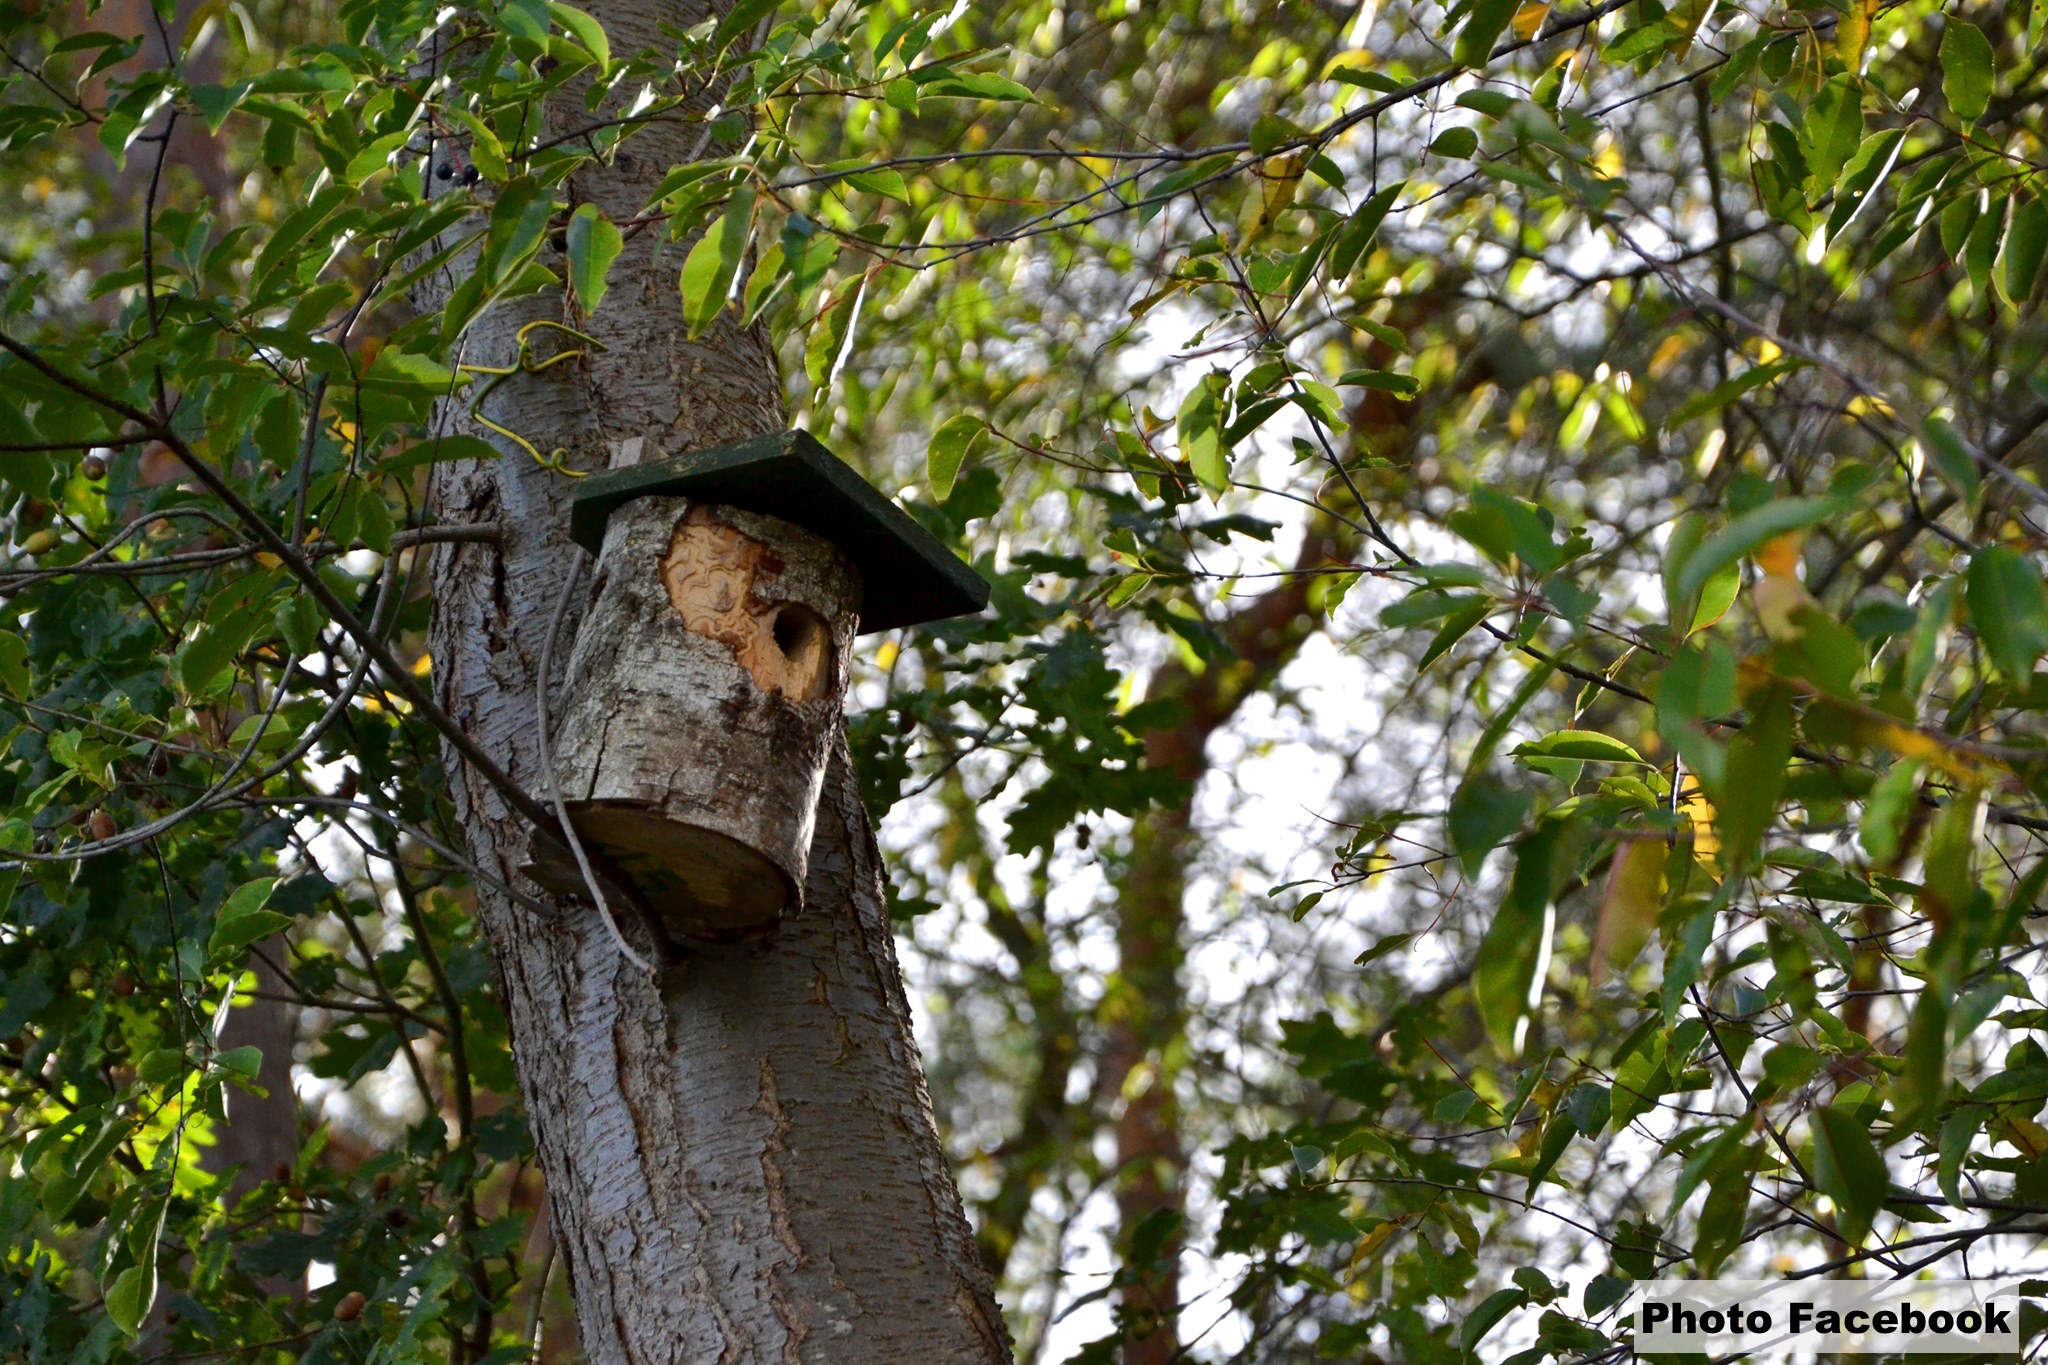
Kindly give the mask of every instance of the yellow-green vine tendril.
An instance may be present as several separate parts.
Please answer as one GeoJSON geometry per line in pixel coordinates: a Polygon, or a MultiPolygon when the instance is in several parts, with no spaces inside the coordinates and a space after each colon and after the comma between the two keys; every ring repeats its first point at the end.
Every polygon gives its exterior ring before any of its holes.
{"type": "Polygon", "coordinates": [[[558,322],[539,319],[520,328],[517,334],[518,349],[514,365],[502,367],[462,364],[458,368],[465,373],[492,376],[477,393],[469,410],[470,419],[521,447],[542,467],[570,478],[584,478],[589,471],[573,469],[566,465],[567,449],[558,446],[545,454],[519,433],[485,416],[482,411],[483,404],[497,387],[515,374],[538,374],[564,361],[585,356],[586,349],[566,349],[537,361],[531,354],[531,334],[543,328],[563,333],[580,342],[591,351],[602,352],[608,348],[594,338],[558,322]]]}

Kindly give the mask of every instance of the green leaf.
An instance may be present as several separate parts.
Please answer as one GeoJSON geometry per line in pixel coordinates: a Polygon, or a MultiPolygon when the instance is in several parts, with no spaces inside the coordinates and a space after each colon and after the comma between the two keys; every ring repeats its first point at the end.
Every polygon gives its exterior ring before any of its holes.
{"type": "Polygon", "coordinates": [[[1634,1283],[1626,1277],[1607,1274],[1594,1276],[1583,1290],[1582,1303],[1585,1314],[1590,1317],[1597,1316],[1626,1297],[1634,1283]]]}
{"type": "Polygon", "coordinates": [[[1471,1089],[1461,1089],[1445,1097],[1436,1104],[1432,1112],[1435,1122],[1446,1124],[1461,1123],[1479,1102],[1479,1096],[1471,1089]]]}
{"type": "Polygon", "coordinates": [[[1518,831],[1532,806],[1534,798],[1525,790],[1509,788],[1487,773],[1479,772],[1468,778],[1454,794],[1448,811],[1447,826],[1450,840],[1468,877],[1476,876],[1488,854],[1506,838],[1518,831]]]}
{"type": "Polygon", "coordinates": [[[1490,598],[1480,598],[1461,607],[1444,617],[1441,627],[1420,658],[1416,669],[1418,673],[1425,670],[1479,624],[1494,610],[1496,603],[1490,598]]]}
{"type": "MultiPolygon", "coordinates": [[[[2048,256],[2048,201],[2029,196],[2023,201],[2016,201],[2004,245],[2003,258],[2005,292],[2015,306],[2023,305],[2031,298],[2040,274],[2044,256],[2048,256]]],[[[2036,0],[2040,4],[2048,4],[2048,0],[2036,0]]]]}
{"type": "Polygon", "coordinates": [[[622,250],[623,237],[619,229],[594,205],[585,204],[578,207],[570,220],[566,234],[570,280],[579,310],[586,316],[597,311],[608,286],[608,271],[622,250]]]}
{"type": "Polygon", "coordinates": [[[989,430],[989,424],[976,414],[962,413],[947,420],[934,431],[928,447],[927,460],[928,477],[934,497],[939,503],[948,500],[964,461],[989,430]]]}
{"type": "Polygon", "coordinates": [[[1350,273],[1390,210],[1405,185],[1404,181],[1385,186],[1373,195],[1351,215],[1333,238],[1327,258],[1329,279],[1334,283],[1341,283],[1350,273]]]}
{"type": "Polygon", "coordinates": [[[1944,32],[1939,51],[1944,95],[1952,111],[1965,122],[1974,123],[1984,114],[1995,82],[1993,47],[1982,30],[1951,13],[1944,16],[1944,32]]]}
{"type": "Polygon", "coordinates": [[[1628,744],[1596,731],[1567,729],[1558,731],[1520,745],[1515,751],[1518,755],[1533,755],[1545,757],[1617,763],[1647,764],[1641,755],[1628,744]]]}
{"type": "Polygon", "coordinates": [[[278,881],[276,877],[264,877],[245,883],[229,895],[216,914],[214,928],[209,940],[207,954],[209,961],[223,959],[290,922],[289,917],[265,910],[268,900],[278,881]]]}
{"type": "Polygon", "coordinates": [[[1713,625],[1723,617],[1739,595],[1742,579],[1739,560],[1725,565],[1706,581],[1700,592],[1698,603],[1685,634],[1689,635],[1713,625]]]}
{"type": "Polygon", "coordinates": [[[1206,376],[1190,390],[1178,411],[1177,428],[1182,452],[1199,482],[1213,497],[1219,496],[1229,485],[1228,453],[1224,446],[1221,422],[1223,396],[1227,383],[1227,374],[1217,369],[1206,376]]]}
{"type": "Polygon", "coordinates": [[[1967,501],[1974,500],[1981,486],[1981,474],[1960,433],[1947,421],[1938,417],[1929,417],[1924,424],[1927,450],[1941,474],[1967,501]]]}
{"type": "Polygon", "coordinates": [[[1476,132],[1468,127],[1458,126],[1447,130],[1436,138],[1430,145],[1428,150],[1430,154],[1456,160],[1470,159],[1478,150],[1478,138],[1476,132]]]}
{"type": "Polygon", "coordinates": [[[1671,413],[1663,425],[1669,430],[1727,405],[1748,393],[1786,374],[1803,367],[1809,362],[1800,357],[1782,356],[1775,360],[1754,366],[1740,375],[1725,381],[1706,393],[1694,396],[1671,413]]]}
{"type": "MultiPolygon", "coordinates": [[[[1909,1020],[1904,1056],[1906,1066],[1895,1087],[1894,1131],[1902,1134],[1920,1128],[1935,1117],[1947,1078],[1950,1008],[1948,990],[1935,984],[1920,992],[1909,1020]]],[[[1964,803],[1954,803],[1949,810],[1960,809],[1964,803]]]]}
{"type": "Polygon", "coordinates": [[[1573,1088],[1566,1100],[1566,1110],[1581,1134],[1589,1138],[1596,1138],[1607,1124],[1611,1113],[1612,1093],[1609,1087],[1595,1082],[1583,1082],[1573,1088]]]}
{"type": "Polygon", "coordinates": [[[176,671],[181,684],[187,692],[195,696],[205,695],[229,669],[249,643],[258,622],[246,605],[224,615],[218,623],[210,625],[180,649],[176,662],[176,671]]]}
{"type": "Polygon", "coordinates": [[[611,56],[608,40],[602,25],[590,15],[579,9],[552,0],[546,7],[550,17],[595,59],[601,68],[610,64],[611,56]]]}
{"type": "Polygon", "coordinates": [[[546,44],[548,36],[547,13],[538,0],[502,0],[488,8],[486,13],[491,22],[504,32],[534,45],[546,44]]]}
{"type": "Polygon", "coordinates": [[[1385,936],[1353,958],[1354,965],[1362,966],[1367,965],[1390,953],[1403,948],[1417,936],[1413,931],[1385,936]]]}
{"type": "Polygon", "coordinates": [[[215,1058],[215,1064],[225,1070],[248,1079],[254,1079],[259,1073],[263,1057],[261,1047],[245,1045],[220,1052],[215,1058]]]}
{"type": "Polygon", "coordinates": [[[1460,1347],[1468,1357],[1482,1340],[1511,1312],[1530,1303],[1528,1293],[1520,1288],[1503,1288],[1490,1295],[1468,1314],[1459,1328],[1460,1347]]]}
{"type": "Polygon", "coordinates": [[[1988,1114],[1988,1110],[1978,1105],[1963,1105],[1943,1122],[1938,1141],[1937,1182],[1945,1197],[1955,1206],[1961,1207],[1964,1196],[1960,1183],[1963,1164],[1988,1114]]]}
{"type": "Polygon", "coordinates": [[[750,188],[734,192],[725,212],[713,222],[689,253],[682,272],[680,286],[684,314],[692,338],[702,334],[722,312],[750,240],[755,196],[750,188]]]}
{"type": "Polygon", "coordinates": [[[44,1214],[53,1221],[61,1221],[67,1216],[107,1160],[129,1134],[133,1123],[123,1117],[106,1122],[90,1143],[74,1143],[69,1150],[75,1153],[58,1173],[44,1184],[40,1201],[44,1214]]]}
{"type": "Polygon", "coordinates": [[[152,1265],[148,1270],[139,1265],[124,1270],[105,1291],[105,1304],[111,1320],[124,1332],[131,1336],[139,1335],[142,1323],[154,1303],[156,1283],[152,1265]]]}
{"type": "Polygon", "coordinates": [[[1806,497],[1774,500],[1735,517],[1724,529],[1706,538],[1680,569],[1676,584],[1678,600],[1691,602],[1702,595],[1708,581],[1779,535],[1805,529],[1844,511],[1843,500],[1827,497],[1806,497]]]}
{"type": "Polygon", "coordinates": [[[29,652],[26,641],[19,635],[9,631],[0,631],[0,687],[15,698],[26,698],[30,693],[32,681],[28,664],[29,652]]]}
{"type": "Polygon", "coordinates": [[[1838,174],[1856,152],[1862,142],[1864,122],[1861,104],[1861,85],[1854,76],[1844,75],[1830,80],[1813,99],[1802,133],[1802,147],[1814,187],[1822,193],[1832,190],[1838,174]]]}
{"type": "Polygon", "coordinates": [[[737,0],[717,24],[713,39],[713,47],[721,52],[738,37],[756,27],[760,21],[774,12],[782,0],[737,0]]]}
{"type": "Polygon", "coordinates": [[[310,657],[318,649],[320,630],[327,618],[310,594],[294,593],[279,604],[274,613],[273,621],[280,635],[295,654],[301,657],[310,657]]]}
{"type": "Polygon", "coordinates": [[[1974,554],[1966,579],[1965,598],[1972,624],[1996,668],[2009,680],[2023,684],[2032,674],[2034,663],[2048,646],[2048,592],[2033,564],[2016,549],[1995,544],[1974,554]]]}
{"type": "Polygon", "coordinates": [[[1718,830],[1723,842],[1723,861],[1732,867],[1744,867],[1776,815],[1778,802],[1785,786],[1792,747],[1792,704],[1789,689],[1774,685],[1753,700],[1750,720],[1727,747],[1724,769],[1718,780],[1699,774],[1716,809],[1718,830]]]}
{"type": "Polygon", "coordinates": [[[893,169],[879,168],[850,172],[845,177],[846,183],[860,190],[894,199],[907,204],[910,202],[907,185],[902,175],[893,169]]]}
{"type": "Polygon", "coordinates": [[[1539,1186],[1555,1167],[1579,1130],[1574,1121],[1567,1116],[1553,1113],[1543,1134],[1537,1158],[1529,1173],[1525,1196],[1533,1198],[1539,1186]]]}
{"type": "Polygon", "coordinates": [[[104,1297],[109,1316],[122,1331],[132,1336],[138,1335],[156,1299],[158,1287],[157,1266],[158,1248],[168,1210],[169,1198],[155,1200],[153,1213],[146,1211],[136,1224],[134,1232],[136,1263],[120,1274],[106,1289],[104,1297]]]}
{"type": "Polygon", "coordinates": [[[553,192],[530,177],[520,177],[507,184],[494,204],[481,262],[482,273],[488,288],[495,288],[509,281],[538,251],[554,208],[553,192]]]}
{"type": "Polygon", "coordinates": [[[1553,856],[1557,842],[1556,826],[1543,826],[1521,844],[1509,891],[1479,947],[1473,962],[1472,989],[1482,1022],[1498,1048],[1506,1055],[1518,1055],[1525,1039],[1529,1012],[1535,1007],[1551,954],[1554,918],[1551,902],[1553,856]]]}
{"type": "Polygon", "coordinates": [[[1380,370],[1360,369],[1343,372],[1337,381],[1340,386],[1354,386],[1393,393],[1404,399],[1414,398],[1420,391],[1420,383],[1414,377],[1380,370]]]}
{"type": "Polygon", "coordinates": [[[1519,7],[1519,0],[1475,0],[1470,13],[1454,44],[1453,60],[1461,66],[1478,69],[1485,67],[1501,34],[1505,31],[1519,7]]]}
{"type": "Polygon", "coordinates": [[[389,166],[392,155],[407,143],[411,136],[410,131],[397,131],[376,139],[362,148],[349,162],[342,176],[344,183],[358,185],[389,166]]]}
{"type": "Polygon", "coordinates": [[[1818,1188],[1836,1204],[1845,1239],[1853,1244],[1861,1240],[1889,1190],[1887,1169],[1865,1126],[1845,1107],[1827,1106],[1813,1112],[1813,1177],[1818,1188]]]}
{"type": "Polygon", "coordinates": [[[1009,78],[994,73],[950,72],[923,85],[923,93],[929,95],[1009,102],[1034,102],[1034,96],[1028,88],[1009,78]]]}

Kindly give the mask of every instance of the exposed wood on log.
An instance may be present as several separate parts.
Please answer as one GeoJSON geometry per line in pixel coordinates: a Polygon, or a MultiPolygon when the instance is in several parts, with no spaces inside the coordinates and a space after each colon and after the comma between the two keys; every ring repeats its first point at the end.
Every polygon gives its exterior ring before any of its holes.
{"type": "Polygon", "coordinates": [[[558,774],[578,833],[638,888],[675,939],[728,937],[772,929],[780,915],[799,908],[820,785],[840,713],[860,591],[858,577],[831,544],[784,522],[728,508],[695,506],[680,498],[649,497],[626,504],[613,515],[566,677],[567,698],[554,740],[558,774]],[[791,655],[779,641],[792,615],[804,627],[791,655]]]}

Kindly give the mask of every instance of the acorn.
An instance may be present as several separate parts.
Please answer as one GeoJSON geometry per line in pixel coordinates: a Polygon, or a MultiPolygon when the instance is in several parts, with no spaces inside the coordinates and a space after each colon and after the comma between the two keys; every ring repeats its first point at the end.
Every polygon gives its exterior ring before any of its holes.
{"type": "Polygon", "coordinates": [[[366,1297],[361,1291],[350,1291],[337,1303],[333,1312],[334,1319],[339,1322],[353,1322],[360,1316],[366,1304],[366,1297]]]}
{"type": "Polygon", "coordinates": [[[118,825],[112,816],[103,809],[96,809],[92,812],[89,822],[90,831],[94,840],[103,841],[111,839],[120,831],[118,825]]]}
{"type": "Polygon", "coordinates": [[[281,1161],[274,1164],[273,1179],[276,1183],[283,1184],[287,1183],[292,1175],[292,1168],[289,1163],[281,1161]]]}
{"type": "Polygon", "coordinates": [[[35,498],[28,498],[23,500],[18,513],[18,524],[29,527],[38,527],[50,520],[50,508],[47,503],[35,498]]]}
{"type": "Polygon", "coordinates": [[[373,1193],[377,1198],[381,1199],[388,1195],[393,1187],[394,1181],[390,1173],[386,1172],[376,1176],[373,1182],[373,1193]]]}
{"type": "Polygon", "coordinates": [[[150,770],[153,776],[160,778],[167,776],[170,770],[171,762],[169,751],[161,745],[153,751],[150,762],[150,770]]]}
{"type": "Polygon", "coordinates": [[[358,776],[356,770],[352,767],[346,767],[343,772],[337,786],[337,796],[342,800],[346,801],[353,800],[358,790],[358,776]]]}
{"type": "Polygon", "coordinates": [[[125,972],[117,972],[112,981],[112,989],[117,996],[125,998],[133,995],[136,989],[136,985],[133,979],[125,972]]]}
{"type": "Polygon", "coordinates": [[[104,478],[107,472],[107,462],[104,456],[95,451],[84,456],[79,465],[80,473],[89,481],[98,481],[104,478]]]}
{"type": "Polygon", "coordinates": [[[35,531],[21,543],[21,551],[28,555],[41,555],[54,548],[60,540],[54,531],[47,529],[35,531]]]}

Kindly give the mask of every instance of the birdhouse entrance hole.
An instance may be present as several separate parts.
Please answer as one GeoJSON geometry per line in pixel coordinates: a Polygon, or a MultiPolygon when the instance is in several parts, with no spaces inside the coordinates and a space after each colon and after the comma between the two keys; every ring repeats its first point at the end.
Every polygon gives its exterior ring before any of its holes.
{"type": "MultiPolygon", "coordinates": [[[[855,630],[890,629],[976,610],[987,600],[987,585],[905,514],[804,433],[798,431],[621,468],[588,480],[576,493],[570,534],[598,557],[596,578],[561,688],[567,699],[555,738],[555,769],[569,820],[585,844],[641,895],[675,938],[729,938],[764,932],[801,904],[818,797],[839,727],[855,630]]],[[[529,870],[543,886],[574,895],[582,890],[581,874],[543,841],[529,870]]]]}
{"type": "Polygon", "coordinates": [[[763,691],[777,693],[792,701],[812,701],[824,696],[832,681],[834,653],[831,628],[818,612],[799,602],[763,601],[755,586],[777,580],[789,570],[784,557],[762,541],[748,536],[705,505],[693,507],[676,528],[659,571],[671,603],[691,633],[724,643],[763,691]]]}

